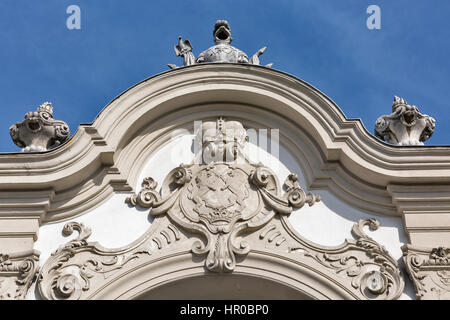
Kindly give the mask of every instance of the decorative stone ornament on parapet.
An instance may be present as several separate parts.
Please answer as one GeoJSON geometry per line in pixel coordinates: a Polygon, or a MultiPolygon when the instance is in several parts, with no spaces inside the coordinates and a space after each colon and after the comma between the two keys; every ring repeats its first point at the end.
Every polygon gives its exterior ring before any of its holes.
{"type": "Polygon", "coordinates": [[[403,253],[403,259],[410,277],[413,282],[416,293],[416,298],[422,300],[450,300],[450,248],[439,247],[437,248],[421,248],[412,246],[408,244],[402,247],[403,253]]]}
{"type": "Polygon", "coordinates": [[[223,273],[242,274],[267,277],[281,284],[288,285],[317,299],[397,299],[403,291],[404,282],[396,261],[384,248],[364,233],[363,228],[368,226],[375,231],[380,225],[373,219],[359,221],[352,230],[355,239],[346,240],[342,245],[335,247],[321,246],[304,239],[293,230],[287,218],[296,209],[301,209],[307,202],[310,206],[321,200],[318,196],[306,193],[300,186],[296,174],[291,174],[287,177],[283,191],[274,173],[262,164],[251,163],[242,151],[246,141],[245,129],[240,122],[220,119],[214,122],[205,122],[197,134],[201,134],[202,153],[209,153],[208,157],[197,157],[191,164],[181,165],[170,172],[162,184],[161,191],[157,191],[157,183],[151,178],[144,179],[141,191],[127,199],[128,205],[148,208],[154,219],[148,231],[130,245],[117,249],[107,249],[97,243],[87,242],[92,230],[73,221],[64,227],[64,234],[69,235],[75,230],[79,233],[78,237],[57,249],[41,268],[38,283],[39,292],[44,299],[126,299],[139,298],[143,293],[181,278],[204,275],[222,277],[223,273]],[[314,290],[318,284],[320,293],[314,290]]]}
{"type": "MultiPolygon", "coordinates": [[[[188,66],[203,63],[236,63],[260,65],[259,56],[263,54],[267,47],[264,47],[259,50],[249,59],[246,53],[230,45],[232,41],[231,30],[229,24],[226,20],[218,20],[215,25],[213,32],[213,36],[215,45],[204,51],[195,59],[190,42],[187,40],[183,41],[181,37],[179,37],[178,44],[174,46],[176,55],[183,57],[184,62],[182,66],[188,66]]],[[[167,65],[172,69],[179,68],[173,64],[172,64],[167,65]]],[[[271,67],[272,63],[266,65],[266,67],[271,67]]]]}
{"type": "Polygon", "coordinates": [[[68,139],[70,132],[68,125],[64,121],[58,120],[54,120],[53,115],[53,108],[51,103],[46,102],[39,106],[36,112],[29,112],[25,115],[25,119],[21,122],[19,122],[10,127],[10,135],[16,145],[22,148],[22,152],[40,152],[50,150],[56,148],[68,139]]]}
{"type": "Polygon", "coordinates": [[[384,115],[377,119],[375,126],[375,135],[382,140],[390,144],[401,146],[406,146],[423,145],[423,142],[430,138],[434,132],[435,124],[435,119],[427,115],[422,115],[416,106],[411,106],[403,99],[395,96],[392,108],[392,115],[384,115]]]}

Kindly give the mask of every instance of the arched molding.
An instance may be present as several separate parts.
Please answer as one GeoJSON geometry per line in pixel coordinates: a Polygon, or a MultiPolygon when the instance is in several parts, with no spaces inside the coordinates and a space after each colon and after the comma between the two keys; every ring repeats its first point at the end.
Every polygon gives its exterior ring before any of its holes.
{"type": "Polygon", "coordinates": [[[150,152],[168,140],[167,134],[177,128],[181,128],[194,118],[205,119],[218,114],[237,117],[245,124],[279,128],[283,136],[282,143],[303,162],[309,188],[327,188],[344,200],[357,207],[376,214],[399,215],[403,213],[394,197],[403,186],[412,183],[419,185],[446,184],[450,175],[450,157],[448,147],[396,147],[385,144],[369,134],[359,120],[346,119],[343,113],[330,99],[307,83],[282,72],[259,66],[231,64],[204,64],[169,71],[146,80],[123,93],[111,102],[99,115],[91,125],[81,125],[73,137],[59,148],[48,152],[7,154],[0,155],[0,190],[17,190],[17,201],[1,205],[0,214],[7,215],[13,206],[19,212],[38,215],[43,222],[56,221],[76,216],[98,205],[114,192],[131,192],[136,181],[136,172],[150,152]],[[48,202],[33,214],[28,211],[29,204],[48,202]],[[35,195],[35,189],[48,190],[43,194],[35,195]]]}
{"type": "Polygon", "coordinates": [[[235,269],[230,273],[218,273],[208,270],[205,264],[205,256],[193,254],[193,247],[201,238],[178,227],[166,216],[158,216],[143,237],[124,247],[115,249],[105,248],[98,243],[91,243],[87,241],[91,233],[90,229],[84,225],[71,222],[64,227],[64,233],[70,235],[73,230],[77,230],[80,235],[55,251],[42,267],[38,277],[38,286],[41,297],[45,299],[65,300],[82,299],[136,299],[157,288],[194,277],[220,277],[238,275],[268,280],[282,287],[287,287],[310,299],[344,299],[348,300],[383,299],[397,299],[403,291],[404,282],[396,263],[385,249],[363,233],[362,228],[367,223],[373,226],[374,221],[361,221],[352,229],[356,240],[348,239],[342,245],[334,247],[317,245],[305,239],[296,233],[284,217],[274,219],[260,230],[246,235],[245,239],[251,246],[249,253],[237,257],[235,269]],[[383,290],[373,294],[366,292],[373,280],[383,290]],[[371,278],[373,274],[378,275],[375,279],[371,278]]]}
{"type": "MultiPolygon", "coordinates": [[[[261,252],[250,253],[236,268],[232,274],[212,274],[206,271],[201,261],[195,261],[190,252],[172,256],[166,259],[157,261],[153,263],[139,265],[128,273],[112,279],[87,298],[94,300],[102,299],[113,300],[118,299],[123,300],[136,299],[150,291],[180,280],[203,276],[218,277],[240,275],[268,280],[282,286],[289,287],[310,299],[323,300],[339,300],[358,299],[358,296],[351,292],[341,284],[325,276],[315,269],[292,260],[287,260],[282,257],[261,252]]],[[[189,299],[187,295],[185,299],[189,299]]]]}

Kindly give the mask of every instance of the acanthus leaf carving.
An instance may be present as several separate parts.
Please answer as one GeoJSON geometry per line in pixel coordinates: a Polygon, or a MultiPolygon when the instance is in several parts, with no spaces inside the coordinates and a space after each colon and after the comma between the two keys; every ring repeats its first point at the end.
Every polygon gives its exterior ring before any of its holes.
{"type": "Polygon", "coordinates": [[[39,274],[38,283],[41,296],[46,299],[65,300],[79,300],[83,293],[91,289],[91,282],[97,278],[106,279],[129,263],[143,255],[151,255],[151,248],[141,247],[122,252],[112,252],[104,249],[96,243],[90,243],[87,241],[92,231],[81,223],[71,222],[65,225],[62,232],[67,236],[71,235],[74,231],[78,231],[78,236],[56,250],[42,268],[39,274]]]}
{"type": "Polygon", "coordinates": [[[25,299],[27,293],[31,285],[36,278],[36,276],[39,266],[39,252],[32,250],[28,251],[9,254],[0,254],[0,300],[20,299],[25,299]]]}
{"type": "Polygon", "coordinates": [[[289,248],[290,252],[298,251],[302,252],[304,256],[310,257],[323,266],[332,270],[338,275],[343,275],[345,278],[350,279],[352,287],[360,291],[362,295],[368,299],[395,299],[399,298],[403,291],[404,285],[404,281],[397,262],[384,247],[371,238],[364,232],[363,227],[368,226],[373,230],[377,230],[380,225],[378,221],[374,219],[359,220],[352,228],[352,232],[356,240],[347,239],[342,246],[333,248],[314,245],[302,239],[298,239],[298,243],[303,245],[289,248]]]}
{"type": "Polygon", "coordinates": [[[403,253],[403,259],[410,277],[413,282],[417,298],[423,300],[446,300],[450,299],[450,248],[441,247],[433,248],[421,248],[410,245],[406,245],[402,247],[403,253]]]}

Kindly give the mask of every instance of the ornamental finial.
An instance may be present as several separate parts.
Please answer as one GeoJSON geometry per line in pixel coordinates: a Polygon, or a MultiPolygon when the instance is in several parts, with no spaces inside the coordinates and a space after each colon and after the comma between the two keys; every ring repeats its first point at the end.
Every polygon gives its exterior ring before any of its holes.
{"type": "MultiPolygon", "coordinates": [[[[182,56],[184,60],[183,66],[188,66],[203,63],[236,63],[260,65],[259,56],[263,54],[267,47],[264,47],[259,50],[249,59],[246,53],[230,45],[233,39],[231,33],[231,29],[229,23],[225,20],[217,20],[214,27],[213,34],[213,38],[215,45],[204,51],[195,59],[190,42],[187,40],[183,41],[181,37],[179,37],[178,43],[175,47],[176,56],[182,56]]],[[[168,65],[172,70],[179,67],[173,64],[168,65]]],[[[271,67],[273,63],[266,65],[266,67],[271,67]]]]}
{"type": "Polygon", "coordinates": [[[49,150],[55,148],[68,139],[70,133],[68,125],[63,121],[53,119],[53,108],[51,102],[45,102],[38,107],[36,112],[28,112],[25,116],[24,120],[15,124],[10,127],[10,135],[16,145],[22,148],[22,152],[40,152],[49,150]]]}
{"type": "Polygon", "coordinates": [[[427,115],[421,114],[416,106],[412,105],[409,105],[405,99],[395,96],[392,107],[392,115],[384,115],[377,119],[375,126],[375,135],[382,140],[386,141],[387,143],[400,146],[423,145],[423,142],[430,138],[434,132],[435,124],[435,119],[427,115]]]}

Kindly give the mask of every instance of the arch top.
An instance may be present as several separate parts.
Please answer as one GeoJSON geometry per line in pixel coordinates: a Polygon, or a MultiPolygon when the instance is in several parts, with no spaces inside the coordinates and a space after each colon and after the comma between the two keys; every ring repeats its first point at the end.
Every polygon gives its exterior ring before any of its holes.
{"type": "Polygon", "coordinates": [[[395,147],[383,143],[367,132],[360,120],[347,119],[341,110],[332,100],[309,84],[286,73],[257,65],[225,63],[205,63],[171,70],[150,78],[134,86],[120,95],[107,105],[91,124],[81,125],[73,137],[59,148],[47,152],[22,154],[0,154],[0,190],[13,188],[22,192],[24,198],[41,204],[45,201],[43,221],[53,221],[75,216],[99,204],[115,191],[131,192],[136,181],[136,168],[142,168],[145,158],[170,139],[171,133],[180,128],[191,128],[194,120],[210,120],[219,116],[229,117],[240,121],[248,127],[280,128],[281,143],[304,160],[309,188],[325,187],[334,190],[336,195],[343,194],[360,208],[379,214],[399,215],[391,190],[407,183],[426,184],[445,183],[450,177],[450,147],[395,147]],[[36,193],[36,187],[44,191],[36,193]]]}

